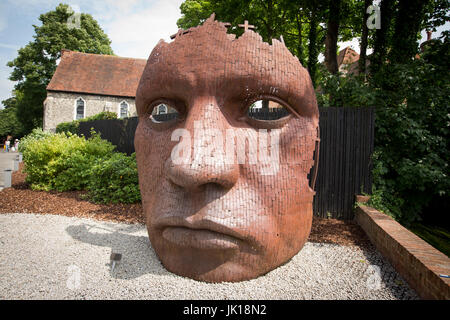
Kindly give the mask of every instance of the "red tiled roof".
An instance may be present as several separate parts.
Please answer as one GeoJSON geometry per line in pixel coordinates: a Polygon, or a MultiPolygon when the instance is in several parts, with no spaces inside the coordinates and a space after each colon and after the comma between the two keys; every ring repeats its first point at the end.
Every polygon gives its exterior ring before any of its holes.
{"type": "Polygon", "coordinates": [[[115,56],[83,53],[67,50],[63,50],[60,62],[47,88],[50,91],[58,91],[84,93],[115,96],[130,97],[134,97],[147,60],[143,59],[125,58],[115,56]]]}

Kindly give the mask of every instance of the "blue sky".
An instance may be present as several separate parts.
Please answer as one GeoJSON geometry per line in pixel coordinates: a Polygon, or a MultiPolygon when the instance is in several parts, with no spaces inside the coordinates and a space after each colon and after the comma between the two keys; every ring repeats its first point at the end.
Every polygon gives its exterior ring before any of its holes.
{"type": "MultiPolygon", "coordinates": [[[[17,56],[17,50],[33,40],[34,30],[32,24],[40,25],[38,18],[40,14],[53,10],[60,2],[68,3],[77,12],[89,13],[94,17],[112,41],[112,49],[116,55],[126,57],[147,58],[153,48],[161,38],[170,41],[169,36],[177,32],[176,22],[181,16],[179,8],[183,0],[73,0],[68,1],[56,0],[0,0],[0,101],[10,98],[14,83],[8,80],[11,69],[5,65],[17,56]]],[[[357,39],[348,42],[339,44],[341,49],[351,45],[359,53],[359,47],[357,39]]],[[[449,22],[437,31],[432,37],[438,36],[442,30],[449,29],[449,22]]],[[[422,32],[423,38],[426,39],[425,32],[422,32]]]]}

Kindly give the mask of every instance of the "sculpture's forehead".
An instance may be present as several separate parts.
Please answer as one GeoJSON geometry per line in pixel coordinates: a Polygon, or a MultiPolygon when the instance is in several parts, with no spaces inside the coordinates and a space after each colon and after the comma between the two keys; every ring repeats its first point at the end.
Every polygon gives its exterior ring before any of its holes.
{"type": "Polygon", "coordinates": [[[261,36],[252,31],[245,32],[241,37],[235,39],[235,35],[227,33],[225,26],[220,22],[208,20],[203,25],[193,29],[188,33],[180,35],[171,43],[160,42],[151,53],[141,79],[137,94],[137,107],[141,109],[152,100],[160,96],[173,95],[185,100],[190,98],[185,95],[225,95],[247,99],[250,94],[250,100],[256,96],[276,96],[300,111],[308,115],[319,116],[313,87],[307,70],[303,68],[298,59],[292,55],[283,43],[277,40],[272,40],[272,44],[263,42],[261,36]]]}
{"type": "Polygon", "coordinates": [[[234,39],[234,35],[225,33],[219,23],[213,23],[207,28],[203,28],[180,36],[173,42],[169,44],[161,43],[154,50],[149,59],[149,64],[145,71],[145,75],[161,76],[161,72],[174,78],[185,78],[194,82],[215,82],[228,79],[238,80],[243,78],[247,81],[259,81],[265,83],[271,83],[273,87],[284,87],[295,86],[301,88],[305,80],[309,77],[306,70],[302,67],[300,63],[280,41],[274,39],[272,45],[263,42],[258,34],[253,32],[247,32],[238,39],[234,39]]]}

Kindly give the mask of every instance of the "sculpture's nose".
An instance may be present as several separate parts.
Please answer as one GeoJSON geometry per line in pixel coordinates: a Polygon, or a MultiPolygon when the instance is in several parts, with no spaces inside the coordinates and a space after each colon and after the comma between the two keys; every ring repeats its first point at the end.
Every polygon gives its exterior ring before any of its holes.
{"type": "Polygon", "coordinates": [[[211,183],[221,186],[222,188],[229,189],[236,183],[239,177],[239,165],[233,162],[229,161],[230,157],[224,153],[228,150],[225,146],[226,134],[226,130],[230,128],[226,119],[214,98],[205,98],[199,97],[190,107],[185,123],[185,127],[191,139],[191,155],[189,159],[183,163],[179,164],[171,158],[166,163],[166,172],[169,179],[175,184],[185,189],[194,190],[211,183]]]}

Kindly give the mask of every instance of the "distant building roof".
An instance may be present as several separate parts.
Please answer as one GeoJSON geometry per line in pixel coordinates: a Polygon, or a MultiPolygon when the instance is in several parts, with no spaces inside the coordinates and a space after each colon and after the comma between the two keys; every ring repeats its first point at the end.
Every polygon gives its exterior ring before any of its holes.
{"type": "Polygon", "coordinates": [[[339,53],[337,58],[338,66],[340,66],[343,64],[348,65],[353,63],[359,60],[359,56],[360,57],[358,53],[350,47],[347,47],[342,50],[339,53]]]}
{"type": "Polygon", "coordinates": [[[125,58],[108,55],[92,54],[82,53],[63,49],[60,62],[47,88],[50,91],[57,91],[83,93],[114,96],[129,97],[135,97],[136,91],[147,60],[143,59],[125,58]]]}

